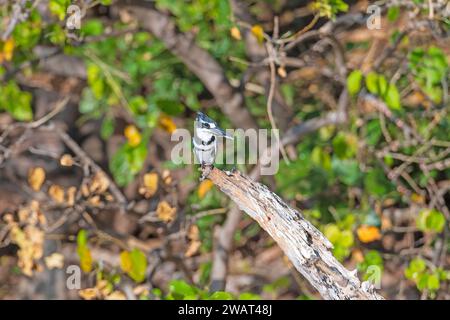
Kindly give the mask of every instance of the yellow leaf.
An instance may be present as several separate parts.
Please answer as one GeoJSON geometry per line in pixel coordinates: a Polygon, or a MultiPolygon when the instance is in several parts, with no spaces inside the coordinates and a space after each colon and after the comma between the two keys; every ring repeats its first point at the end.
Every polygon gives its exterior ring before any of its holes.
{"type": "Polygon", "coordinates": [[[51,185],[48,192],[52,199],[57,203],[63,203],[64,201],[64,191],[62,187],[58,185],[51,185]]]}
{"type": "Polygon", "coordinates": [[[159,116],[158,123],[161,128],[169,133],[173,133],[176,129],[177,128],[171,117],[170,117],[166,115],[162,114],[159,116]]]}
{"type": "Polygon", "coordinates": [[[176,209],[174,206],[173,208],[165,201],[161,201],[158,205],[156,211],[158,218],[163,221],[167,223],[168,223],[174,220],[176,216],[176,209]]]}
{"type": "Polygon", "coordinates": [[[156,173],[148,173],[144,175],[143,180],[143,186],[139,189],[139,193],[143,195],[147,199],[153,196],[156,192],[158,188],[158,174],[156,173]]]}
{"type": "Polygon", "coordinates": [[[14,48],[15,44],[14,39],[10,38],[6,40],[3,47],[3,54],[4,60],[9,61],[12,59],[13,55],[14,48]]]}
{"type": "Polygon", "coordinates": [[[83,289],[78,291],[79,296],[83,299],[86,300],[92,300],[96,298],[97,296],[98,291],[97,288],[86,288],[88,289],[83,289]]]}
{"type": "Polygon", "coordinates": [[[377,227],[373,226],[361,225],[357,230],[357,235],[360,241],[364,243],[372,242],[373,241],[378,240],[381,238],[381,234],[379,229],[377,227]]]}
{"type": "Polygon", "coordinates": [[[31,188],[35,191],[39,191],[42,185],[45,180],[45,173],[44,169],[40,167],[36,167],[29,170],[28,177],[28,182],[31,188]]]}
{"type": "Polygon", "coordinates": [[[203,199],[207,192],[209,192],[213,186],[213,183],[209,180],[203,180],[200,184],[197,191],[200,199],[203,199]]]}
{"type": "Polygon", "coordinates": [[[48,269],[59,269],[63,268],[64,264],[64,257],[62,254],[58,253],[54,253],[44,258],[45,263],[48,269]]]}
{"type": "Polygon", "coordinates": [[[92,258],[91,253],[88,247],[86,246],[79,246],[78,249],[77,249],[80,260],[80,266],[83,271],[87,273],[89,273],[92,269],[92,258]]]}
{"type": "Polygon", "coordinates": [[[130,146],[134,147],[140,144],[142,139],[142,137],[138,129],[133,125],[129,125],[125,128],[124,133],[124,134],[127,139],[130,146]]]}
{"type": "Polygon", "coordinates": [[[264,33],[263,28],[259,25],[254,25],[251,29],[252,34],[254,35],[259,43],[262,44],[264,40],[264,33]]]}
{"type": "Polygon", "coordinates": [[[413,193],[410,198],[411,198],[411,201],[418,204],[423,204],[425,203],[425,199],[424,196],[416,193],[413,193]]]}
{"type": "Polygon", "coordinates": [[[60,164],[63,166],[71,167],[74,163],[72,156],[69,154],[64,154],[60,159],[60,164]]]}
{"type": "Polygon", "coordinates": [[[132,268],[132,263],[130,255],[128,251],[122,251],[120,254],[120,265],[122,270],[127,273],[131,272],[132,268]]]}
{"type": "Polygon", "coordinates": [[[237,40],[241,40],[242,39],[241,34],[239,28],[238,28],[235,26],[230,29],[230,33],[232,37],[233,38],[237,40]]]}

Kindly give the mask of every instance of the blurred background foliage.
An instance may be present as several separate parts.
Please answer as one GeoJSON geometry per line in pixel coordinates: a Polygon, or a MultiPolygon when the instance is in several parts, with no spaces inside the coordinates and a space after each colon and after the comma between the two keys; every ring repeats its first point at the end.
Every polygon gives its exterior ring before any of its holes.
{"type": "MultiPolygon", "coordinates": [[[[209,292],[215,227],[226,219],[228,200],[207,181],[199,182],[195,165],[173,165],[161,139],[168,142],[176,128],[192,128],[195,112],[203,110],[225,128],[233,128],[233,120],[224,115],[220,106],[206,86],[162,40],[145,30],[120,1],[107,0],[72,2],[68,0],[16,1],[4,3],[0,6],[1,31],[5,36],[0,42],[0,99],[2,152],[8,150],[6,128],[15,123],[37,120],[39,88],[70,96],[77,108],[76,119],[62,119],[74,140],[82,145],[85,128],[92,128],[102,152],[96,161],[113,180],[104,183],[121,187],[131,204],[148,203],[143,213],[129,205],[142,223],[157,225],[153,227],[136,226],[127,231],[142,242],[161,237],[164,254],[158,259],[175,261],[174,269],[169,267],[156,286],[150,279],[156,267],[149,262],[151,249],[126,243],[116,230],[110,233],[120,239],[103,241],[101,214],[113,197],[96,187],[83,193],[83,182],[78,177],[80,197],[97,209],[87,210],[96,227],[84,216],[65,229],[61,243],[76,243],[77,259],[83,272],[90,275],[79,294],[84,299],[129,297],[123,286],[130,279],[136,296],[142,299],[192,299],[319,298],[286,262],[277,279],[261,279],[257,275],[250,283],[226,287],[231,291],[209,292]],[[81,62],[83,76],[59,73],[64,67],[63,62],[53,62],[51,68],[42,67],[42,61],[56,56],[72,57],[81,62]],[[72,3],[82,7],[81,30],[67,29],[68,8],[72,3]],[[93,247],[105,247],[121,261],[112,267],[105,267],[93,247]],[[63,78],[77,78],[76,85],[66,90],[54,89],[63,78]],[[171,237],[185,244],[171,247],[164,238],[171,237]],[[18,7],[21,15],[8,33],[18,7]],[[197,257],[183,265],[178,260],[197,257]],[[47,75],[56,74],[48,85],[47,75]]],[[[290,163],[281,160],[279,172],[273,177],[263,177],[263,181],[317,226],[334,245],[333,254],[347,266],[358,270],[361,279],[370,280],[374,265],[381,274],[381,293],[388,298],[448,298],[449,263],[448,210],[450,182],[449,158],[450,142],[448,39],[450,28],[448,10],[442,2],[413,0],[401,2],[380,1],[382,30],[368,30],[365,25],[353,26],[335,34],[345,57],[345,78],[337,80],[339,67],[318,39],[302,43],[292,51],[279,51],[299,60],[305,67],[277,64],[278,91],[289,111],[286,127],[280,126],[281,137],[292,127],[336,109],[339,93],[346,87],[350,96],[347,108],[347,124],[322,126],[290,148],[290,163]],[[376,66],[377,57],[387,54],[376,66]],[[437,9],[431,10],[428,3],[434,3],[437,9]]],[[[273,39],[274,17],[279,17],[280,39],[289,39],[314,20],[313,31],[347,14],[364,13],[370,2],[333,0],[303,1],[266,0],[262,1],[242,1],[255,21],[240,21],[228,0],[155,0],[153,10],[170,17],[179,32],[210,54],[219,64],[234,89],[245,91],[245,105],[260,128],[271,128],[266,109],[268,87],[255,79],[254,74],[269,65],[250,60],[245,38],[249,32],[261,48],[273,39]]],[[[31,273],[24,271],[24,264],[30,263],[37,272],[45,252],[25,255],[31,245],[44,246],[27,233],[31,222],[15,214],[19,211],[42,212],[20,204],[1,211],[6,238],[19,251],[19,261],[1,260],[8,277],[31,273]]],[[[231,258],[236,274],[251,274],[258,256],[274,247],[273,241],[248,217],[243,218],[233,237],[236,254],[231,258]]],[[[44,168],[48,175],[39,179],[39,171],[33,171],[39,182],[35,189],[27,173],[32,189],[42,190],[58,176],[72,181],[67,170],[44,168]]],[[[12,279],[0,288],[0,296],[21,297],[11,289],[12,279]]],[[[58,202],[54,187],[49,195],[53,204],[58,202]]],[[[78,154],[72,154],[76,166],[83,167],[78,154]]],[[[68,205],[68,191],[63,189],[64,205],[68,205]]],[[[7,169],[9,162],[2,159],[2,171],[7,169]]],[[[53,254],[63,254],[60,244],[53,254]]],[[[239,170],[250,171],[250,166],[239,166],[239,170]]],[[[46,200],[37,197],[43,208],[46,200]]],[[[1,179],[10,179],[3,171],[1,179]]],[[[36,197],[32,193],[25,202],[36,197]]]]}

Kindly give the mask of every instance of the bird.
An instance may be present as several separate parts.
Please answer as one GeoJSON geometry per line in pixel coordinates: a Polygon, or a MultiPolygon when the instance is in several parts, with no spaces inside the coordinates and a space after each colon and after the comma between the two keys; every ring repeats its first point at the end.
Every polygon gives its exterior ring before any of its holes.
{"type": "Polygon", "coordinates": [[[213,166],[214,164],[217,153],[218,139],[219,137],[223,137],[229,139],[233,139],[233,137],[229,135],[222,129],[218,125],[215,121],[203,113],[198,111],[196,119],[194,126],[194,134],[193,141],[194,153],[200,163],[202,168],[206,166],[213,166]]]}

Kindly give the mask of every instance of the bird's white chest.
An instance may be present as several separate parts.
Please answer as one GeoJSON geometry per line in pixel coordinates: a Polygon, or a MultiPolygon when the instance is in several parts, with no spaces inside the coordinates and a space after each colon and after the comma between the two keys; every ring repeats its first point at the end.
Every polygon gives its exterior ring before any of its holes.
{"type": "Polygon", "coordinates": [[[213,136],[208,130],[201,128],[200,128],[195,131],[195,137],[202,141],[202,142],[206,142],[204,143],[211,141],[211,140],[213,136]]]}

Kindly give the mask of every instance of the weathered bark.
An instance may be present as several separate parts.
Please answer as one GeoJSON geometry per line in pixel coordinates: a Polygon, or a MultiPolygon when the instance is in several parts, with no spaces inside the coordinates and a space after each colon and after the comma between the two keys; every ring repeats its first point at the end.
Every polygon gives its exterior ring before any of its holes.
{"type": "Polygon", "coordinates": [[[288,206],[279,196],[272,192],[265,186],[250,179],[237,171],[225,172],[215,168],[206,167],[203,171],[204,176],[208,178],[238,205],[240,209],[244,211],[258,223],[278,244],[299,272],[316,288],[323,298],[328,299],[383,299],[383,297],[377,294],[369,282],[360,282],[355,273],[348,270],[331,254],[332,245],[324,235],[303,217],[301,213],[288,206]]]}

